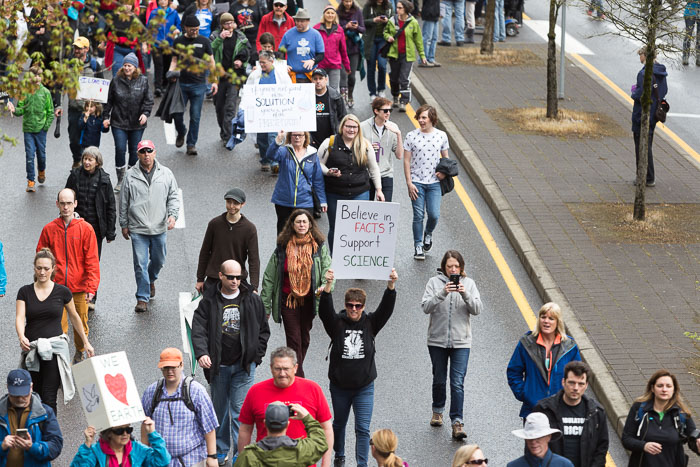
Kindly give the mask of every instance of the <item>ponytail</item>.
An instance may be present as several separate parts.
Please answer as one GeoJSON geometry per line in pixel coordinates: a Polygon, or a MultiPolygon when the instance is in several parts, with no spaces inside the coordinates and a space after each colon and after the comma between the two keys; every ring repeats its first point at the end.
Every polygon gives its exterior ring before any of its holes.
{"type": "Polygon", "coordinates": [[[396,455],[393,452],[388,455],[384,464],[384,467],[403,467],[404,464],[401,458],[396,455]]]}

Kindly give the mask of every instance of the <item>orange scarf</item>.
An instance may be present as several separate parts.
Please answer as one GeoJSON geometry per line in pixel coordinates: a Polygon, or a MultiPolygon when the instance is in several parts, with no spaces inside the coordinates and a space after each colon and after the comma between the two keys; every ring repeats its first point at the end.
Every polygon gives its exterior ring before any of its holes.
{"type": "Polygon", "coordinates": [[[312,255],[316,252],[318,245],[309,231],[305,236],[300,238],[295,235],[289,241],[286,248],[288,276],[291,290],[286,302],[286,307],[294,309],[303,304],[305,296],[309,293],[311,286],[311,273],[313,265],[313,259],[312,255]]]}

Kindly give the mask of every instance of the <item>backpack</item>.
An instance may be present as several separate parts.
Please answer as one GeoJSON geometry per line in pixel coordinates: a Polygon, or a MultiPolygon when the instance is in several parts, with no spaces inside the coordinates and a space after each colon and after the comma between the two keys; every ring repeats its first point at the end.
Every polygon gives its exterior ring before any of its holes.
{"type": "MultiPolygon", "coordinates": [[[[675,427],[679,434],[682,440],[687,439],[689,435],[687,432],[686,414],[679,411],[678,414],[673,417],[675,427]]],[[[638,432],[638,436],[640,435],[642,426],[646,413],[644,409],[644,404],[641,404],[636,415],[635,420],[639,422],[638,432]]]]}
{"type": "Polygon", "coordinates": [[[186,406],[190,411],[195,412],[194,404],[191,399],[190,391],[190,387],[194,377],[190,376],[186,376],[183,382],[180,397],[172,398],[161,398],[164,384],[164,378],[160,378],[156,386],[151,405],[151,413],[153,414],[157,406],[163,400],[168,401],[175,401],[182,400],[186,406]]]}

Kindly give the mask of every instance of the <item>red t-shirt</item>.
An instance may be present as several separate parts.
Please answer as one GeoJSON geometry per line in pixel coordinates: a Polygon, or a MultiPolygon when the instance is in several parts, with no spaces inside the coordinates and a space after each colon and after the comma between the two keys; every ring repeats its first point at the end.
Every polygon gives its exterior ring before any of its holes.
{"type": "MultiPolygon", "coordinates": [[[[401,54],[405,54],[406,52],[406,45],[405,30],[401,32],[401,33],[398,37],[398,53],[401,54]]],[[[398,20],[398,24],[399,28],[403,27],[403,26],[405,22],[400,20],[398,20]]]]}
{"type": "MultiPolygon", "coordinates": [[[[320,386],[315,382],[297,376],[290,387],[283,389],[279,388],[274,385],[273,379],[269,379],[253,385],[247,394],[240,413],[239,422],[256,426],[256,442],[264,438],[267,434],[264,419],[266,409],[270,402],[280,401],[285,404],[298,403],[308,410],[311,416],[320,423],[330,420],[332,415],[327,401],[320,386]]],[[[291,420],[286,435],[293,439],[300,438],[306,438],[307,434],[302,421],[298,420],[291,420]]]]}

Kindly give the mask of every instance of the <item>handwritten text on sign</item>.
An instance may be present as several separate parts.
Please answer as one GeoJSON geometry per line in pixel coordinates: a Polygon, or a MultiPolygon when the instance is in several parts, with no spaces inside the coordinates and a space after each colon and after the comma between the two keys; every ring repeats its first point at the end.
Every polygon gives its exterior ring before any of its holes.
{"type": "Polygon", "coordinates": [[[106,104],[108,96],[108,92],[110,81],[103,79],[91,77],[79,77],[79,88],[77,96],[78,99],[90,100],[106,104]]]}
{"type": "Polygon", "coordinates": [[[399,203],[342,200],[338,202],[336,215],[335,234],[332,256],[333,260],[332,265],[336,279],[366,279],[387,280],[394,263],[395,248],[397,236],[399,203]]]}
{"type": "Polygon", "coordinates": [[[288,84],[248,85],[243,88],[241,107],[245,110],[245,133],[260,133],[284,131],[316,131],[316,109],[314,85],[307,83],[302,84],[288,84]]]}

